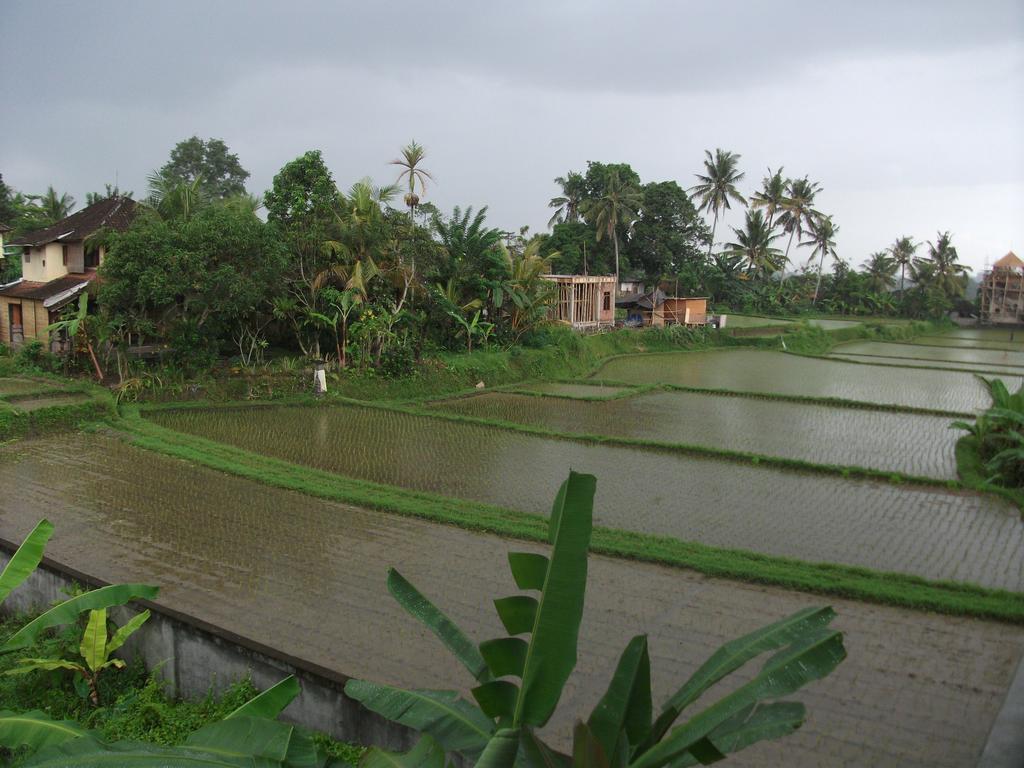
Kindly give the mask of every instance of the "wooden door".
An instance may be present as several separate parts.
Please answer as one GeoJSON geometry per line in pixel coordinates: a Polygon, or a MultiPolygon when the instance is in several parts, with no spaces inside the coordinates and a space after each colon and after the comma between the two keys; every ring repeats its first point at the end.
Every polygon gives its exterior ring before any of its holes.
{"type": "Polygon", "coordinates": [[[10,340],[13,344],[22,342],[24,338],[22,314],[22,305],[13,303],[9,305],[9,318],[10,340]]]}

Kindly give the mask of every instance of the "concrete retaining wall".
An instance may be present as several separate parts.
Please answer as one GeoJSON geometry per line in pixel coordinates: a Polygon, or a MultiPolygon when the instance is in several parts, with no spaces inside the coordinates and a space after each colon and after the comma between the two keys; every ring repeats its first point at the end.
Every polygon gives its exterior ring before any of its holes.
{"type": "MultiPolygon", "coordinates": [[[[255,687],[264,690],[289,675],[295,675],[301,686],[301,693],[282,715],[282,719],[329,735],[337,739],[394,750],[407,750],[418,740],[418,733],[380,718],[343,694],[347,676],[288,655],[188,615],[145,600],[141,600],[127,606],[111,610],[111,616],[120,624],[133,614],[148,607],[152,616],[118,653],[128,660],[141,656],[148,669],[158,669],[179,697],[200,698],[212,690],[218,693],[249,674],[255,687]]],[[[4,612],[21,612],[46,607],[67,597],[65,589],[75,584],[91,588],[105,587],[107,583],[45,558],[40,566],[4,603],[4,612]]],[[[0,570],[17,547],[10,542],[0,539],[0,570]]]]}

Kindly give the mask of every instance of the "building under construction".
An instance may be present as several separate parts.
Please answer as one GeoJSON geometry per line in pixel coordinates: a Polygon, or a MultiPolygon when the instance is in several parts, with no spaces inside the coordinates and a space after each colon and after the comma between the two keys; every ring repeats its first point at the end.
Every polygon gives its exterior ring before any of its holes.
{"type": "Polygon", "coordinates": [[[1003,324],[1024,324],[1024,262],[1011,251],[993,264],[991,269],[984,274],[979,287],[980,301],[980,319],[982,323],[1003,324]]]}
{"type": "Polygon", "coordinates": [[[574,328],[580,330],[595,330],[614,326],[615,318],[615,276],[566,275],[546,275],[545,278],[557,284],[557,296],[551,307],[550,316],[552,320],[568,323],[574,328]]]}

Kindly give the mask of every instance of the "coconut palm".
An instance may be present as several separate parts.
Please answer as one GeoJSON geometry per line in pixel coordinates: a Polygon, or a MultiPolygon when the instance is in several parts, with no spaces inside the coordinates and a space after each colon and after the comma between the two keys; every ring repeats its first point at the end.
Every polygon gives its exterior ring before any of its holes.
{"type": "Polygon", "coordinates": [[[416,207],[420,201],[420,197],[416,192],[417,185],[419,185],[420,193],[425,194],[426,180],[434,181],[431,173],[420,166],[425,157],[425,148],[414,140],[410,144],[402,148],[400,158],[393,160],[390,164],[398,166],[402,169],[396,181],[397,184],[401,184],[404,178],[408,185],[408,190],[403,199],[410,211],[410,219],[414,216],[416,207]]]}
{"type": "Polygon", "coordinates": [[[713,156],[710,151],[705,150],[706,158],[704,162],[706,174],[695,174],[701,183],[690,188],[692,195],[698,199],[698,209],[713,214],[713,224],[707,257],[710,258],[717,223],[720,212],[731,208],[730,200],[745,204],[746,200],[736,188],[736,184],[746,175],[736,169],[741,155],[717,148],[713,156]]]}
{"type": "Polygon", "coordinates": [[[871,255],[865,264],[864,273],[867,285],[874,292],[881,293],[889,290],[892,286],[897,268],[896,260],[886,251],[879,251],[871,255]]]}
{"type": "Polygon", "coordinates": [[[751,196],[750,205],[755,208],[763,208],[767,214],[767,229],[772,229],[776,213],[780,210],[786,200],[787,182],[782,173],[784,168],[780,167],[774,174],[768,167],[768,175],[762,179],[762,189],[751,196]]]}
{"type": "Polygon", "coordinates": [[[831,216],[820,215],[811,221],[809,231],[810,239],[800,244],[813,247],[811,260],[818,256],[818,264],[816,285],[812,303],[817,303],[822,278],[823,260],[827,254],[835,260],[839,260],[835,250],[834,236],[840,230],[833,222],[831,216]]]}
{"type": "Polygon", "coordinates": [[[905,274],[906,268],[912,264],[918,245],[914,243],[912,237],[908,236],[904,236],[897,239],[892,246],[888,249],[889,253],[900,270],[900,294],[903,295],[904,290],[905,274]]]}
{"type": "Polygon", "coordinates": [[[562,188],[562,194],[551,199],[548,206],[556,209],[554,213],[549,220],[548,227],[552,229],[556,223],[577,223],[580,218],[580,209],[585,197],[586,190],[585,177],[577,172],[569,172],[566,177],[556,177],[553,181],[562,188]]]}
{"type": "Polygon", "coordinates": [[[38,214],[43,226],[49,226],[69,216],[75,206],[75,200],[69,193],[58,194],[53,186],[49,186],[45,194],[41,195],[30,195],[28,199],[35,204],[38,209],[38,214]]]}
{"type": "Polygon", "coordinates": [[[928,255],[926,259],[914,259],[915,276],[920,278],[928,287],[939,291],[949,298],[955,298],[963,295],[966,286],[967,272],[971,271],[969,267],[959,263],[956,249],[951,243],[951,234],[947,232],[938,232],[935,244],[928,240],[928,255]]]}
{"type": "Polygon", "coordinates": [[[613,239],[615,259],[615,280],[618,287],[620,270],[618,227],[631,228],[643,201],[642,191],[630,182],[623,182],[617,171],[611,171],[607,178],[604,195],[599,198],[587,200],[582,213],[596,228],[596,237],[599,242],[605,235],[613,239]]]}
{"type": "Polygon", "coordinates": [[[203,176],[197,175],[190,183],[171,174],[157,171],[148,176],[149,194],[146,202],[152,208],[165,220],[180,218],[188,220],[200,208],[208,202],[203,187],[203,176]]]}
{"type": "Polygon", "coordinates": [[[786,193],[780,205],[782,212],[779,218],[779,223],[785,232],[789,234],[784,258],[783,271],[783,279],[785,279],[785,265],[790,263],[789,254],[794,238],[799,242],[805,231],[811,231],[814,223],[821,215],[813,206],[815,195],[823,190],[817,182],[811,182],[806,176],[801,179],[789,179],[786,183],[786,193]]]}
{"type": "Polygon", "coordinates": [[[770,275],[778,269],[782,254],[780,250],[772,246],[772,242],[782,235],[772,233],[761,210],[747,210],[744,229],[732,228],[737,241],[726,244],[726,254],[734,256],[739,256],[745,260],[748,272],[763,276],[770,275]]]}

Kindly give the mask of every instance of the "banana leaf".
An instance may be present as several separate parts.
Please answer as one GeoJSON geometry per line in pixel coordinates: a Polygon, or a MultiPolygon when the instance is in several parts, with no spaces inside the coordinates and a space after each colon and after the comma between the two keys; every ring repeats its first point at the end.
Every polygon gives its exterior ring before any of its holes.
{"type": "Polygon", "coordinates": [[[103,665],[107,657],[106,643],[107,639],[107,613],[105,608],[90,610],[89,619],[80,643],[79,651],[89,669],[95,671],[103,665]]]}
{"type": "Polygon", "coordinates": [[[0,603],[35,570],[41,560],[46,544],[54,532],[54,527],[48,520],[44,519],[38,523],[21,544],[7,563],[0,575],[0,603]]]}
{"type": "Polygon", "coordinates": [[[240,717],[251,717],[271,719],[277,718],[280,714],[300,693],[300,686],[295,676],[289,676],[257,695],[226,716],[224,720],[240,717]]]}
{"type": "Polygon", "coordinates": [[[475,764],[475,768],[510,768],[514,765],[519,748],[522,729],[518,728],[501,728],[496,732],[475,764]]]}
{"type": "Polygon", "coordinates": [[[841,633],[832,630],[818,629],[807,634],[772,656],[754,679],[671,731],[664,739],[631,761],[631,768],[658,768],[675,761],[694,748],[710,748],[709,736],[721,725],[762,699],[773,699],[788,695],[807,683],[829,674],[846,656],[841,633]]]}
{"type": "Polygon", "coordinates": [[[417,690],[410,691],[360,680],[350,680],[345,687],[345,694],[360,702],[363,706],[387,719],[431,736],[448,752],[458,752],[471,757],[477,756],[485,749],[495,730],[495,723],[481,711],[451,691],[417,690]]]}
{"type": "Polygon", "coordinates": [[[123,646],[127,639],[145,623],[149,618],[151,614],[148,609],[136,615],[123,625],[117,629],[107,644],[107,654],[108,656],[123,646]]]}
{"type": "Polygon", "coordinates": [[[652,708],[649,655],[646,635],[638,635],[632,639],[621,655],[609,687],[587,721],[588,731],[599,741],[605,756],[617,757],[627,745],[631,747],[640,743],[651,732],[652,708]]]}
{"type": "Polygon", "coordinates": [[[445,768],[445,750],[428,735],[423,735],[415,747],[407,753],[397,753],[386,751],[377,747],[373,747],[366,752],[360,762],[360,768],[445,768]]]}
{"type": "Polygon", "coordinates": [[[708,659],[694,674],[665,704],[651,731],[650,735],[638,749],[638,753],[644,751],[660,741],[682,711],[716,683],[760,654],[792,643],[811,632],[828,625],[836,616],[831,607],[811,607],[797,612],[781,620],[725,644],[708,659]]]}
{"type": "Polygon", "coordinates": [[[158,587],[139,584],[126,584],[124,585],[111,585],[88,592],[63,602],[36,618],[13,635],[0,649],[1,654],[24,648],[32,644],[37,636],[45,629],[71,622],[81,613],[85,611],[122,605],[136,598],[154,599],[159,591],[158,587]]]}
{"type": "Polygon", "coordinates": [[[318,768],[319,762],[315,747],[310,737],[293,726],[273,720],[244,716],[240,716],[208,725],[189,735],[184,746],[228,758],[243,757],[268,760],[295,768],[318,768]]]}
{"type": "Polygon", "coordinates": [[[279,768],[284,764],[280,761],[249,756],[221,755],[201,750],[182,747],[170,747],[131,742],[104,743],[91,736],[84,736],[42,749],[21,764],[23,768],[151,768],[158,766],[165,768],[184,766],[191,768],[279,768]]]}
{"type": "MultiPolygon", "coordinates": [[[[802,725],[806,716],[806,710],[803,704],[796,702],[778,702],[749,707],[721,725],[709,734],[709,741],[723,754],[734,753],[746,748],[759,741],[774,739],[789,735],[802,725]]],[[[671,764],[671,768],[686,768],[698,764],[698,759],[688,752],[679,760],[671,764]]]]}
{"type": "MultiPolygon", "coordinates": [[[[560,488],[552,510],[549,531],[552,548],[523,666],[522,680],[513,715],[513,724],[540,727],[546,724],[558,703],[564,686],[576,663],[578,636],[583,613],[587,574],[587,559],[592,527],[592,514],[596,480],[593,476],[572,472],[560,488]]],[[[517,584],[527,577],[525,573],[516,573],[515,561],[509,558],[517,584]]],[[[521,562],[534,562],[530,559],[521,562]]]]}
{"type": "Polygon", "coordinates": [[[69,740],[85,736],[88,732],[76,723],[69,721],[55,721],[43,712],[37,711],[22,713],[7,711],[0,711],[0,747],[13,750],[26,746],[33,751],[69,740]]]}
{"type": "Polygon", "coordinates": [[[466,667],[476,680],[482,683],[491,679],[486,663],[474,644],[459,627],[399,573],[395,568],[388,570],[387,583],[388,589],[396,600],[406,611],[434,633],[455,657],[466,667]]]}

